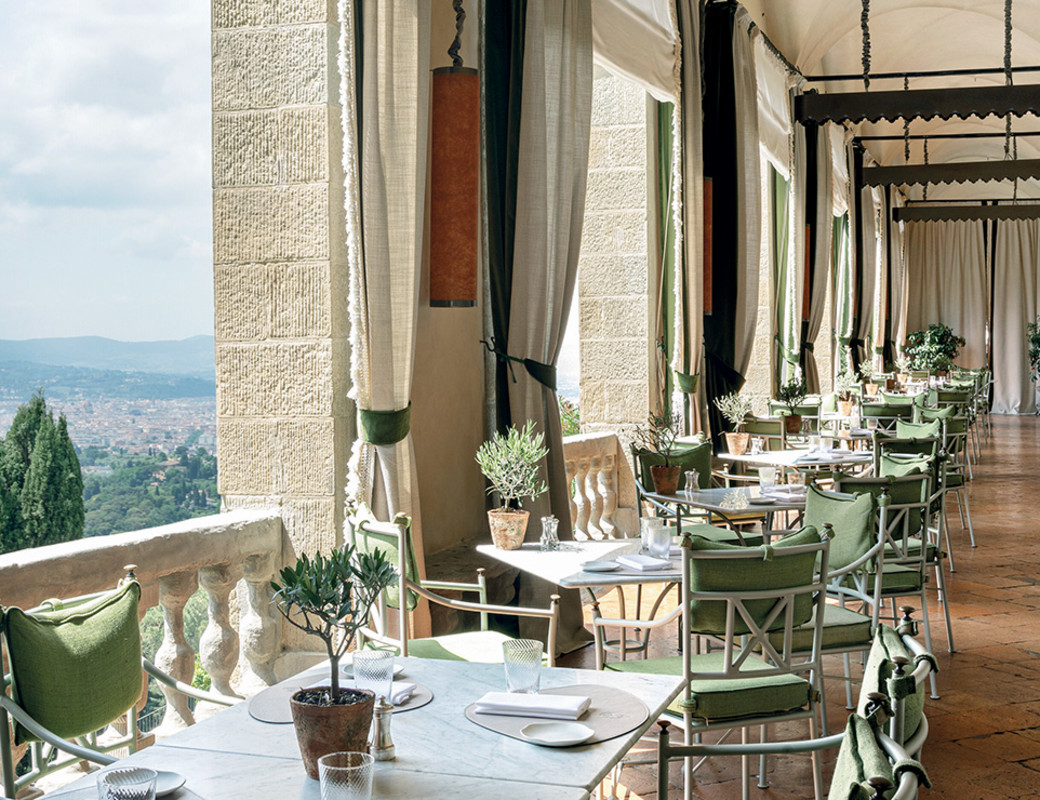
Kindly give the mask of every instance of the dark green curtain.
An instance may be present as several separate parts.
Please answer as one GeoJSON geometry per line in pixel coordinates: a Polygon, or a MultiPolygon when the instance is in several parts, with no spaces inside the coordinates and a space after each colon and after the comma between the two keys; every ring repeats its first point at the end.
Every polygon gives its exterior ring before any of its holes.
{"type": "MultiPolygon", "coordinates": [[[[486,138],[485,142],[488,221],[488,268],[492,332],[496,345],[504,351],[508,337],[512,285],[522,84],[526,0],[496,0],[485,5],[485,42],[483,71],[486,138]]],[[[494,429],[504,432],[511,421],[508,391],[510,376],[508,363],[499,359],[496,367],[494,429]]]]}
{"type": "Polygon", "coordinates": [[[735,4],[710,4],[705,9],[703,44],[704,118],[703,139],[705,180],[712,180],[711,283],[710,306],[705,310],[704,321],[705,358],[704,377],[710,427],[717,450],[727,425],[713,402],[717,398],[740,390],[746,378],[735,368],[735,349],[738,289],[737,282],[737,190],[736,113],[734,89],[733,46],[735,4]]]}

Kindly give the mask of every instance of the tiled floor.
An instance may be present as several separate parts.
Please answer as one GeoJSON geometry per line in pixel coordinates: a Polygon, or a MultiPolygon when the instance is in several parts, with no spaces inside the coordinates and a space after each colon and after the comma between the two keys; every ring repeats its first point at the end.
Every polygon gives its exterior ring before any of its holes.
{"type": "MultiPolygon", "coordinates": [[[[1031,417],[993,417],[993,438],[984,448],[969,493],[978,547],[970,548],[967,531],[961,530],[955,513],[950,513],[957,570],[949,582],[957,652],[950,654],[940,607],[930,598],[934,646],[941,671],[938,677],[941,699],[926,704],[931,730],[922,758],[935,786],[920,797],[953,800],[1004,800],[1008,798],[1040,798],[1040,418],[1031,417]]],[[[808,759],[789,757],[771,761],[770,790],[752,789],[752,797],[787,800],[812,796],[808,759]]],[[[699,774],[695,795],[705,799],[740,797],[737,758],[715,758],[699,774]]],[[[656,797],[653,766],[625,767],[615,795],[624,800],[656,797]]],[[[831,729],[837,731],[846,714],[839,684],[831,681],[831,729]]],[[[592,666],[592,653],[587,649],[566,658],[562,666],[592,666]]],[[[658,653],[675,652],[675,633],[654,642],[658,653]]],[[[830,753],[825,762],[825,786],[829,780],[830,753]]],[[[680,787],[677,769],[673,767],[673,787],[680,787]]],[[[681,789],[673,788],[670,797],[681,797],[681,789]]],[[[652,755],[652,744],[647,742],[646,755],[652,755]]]]}

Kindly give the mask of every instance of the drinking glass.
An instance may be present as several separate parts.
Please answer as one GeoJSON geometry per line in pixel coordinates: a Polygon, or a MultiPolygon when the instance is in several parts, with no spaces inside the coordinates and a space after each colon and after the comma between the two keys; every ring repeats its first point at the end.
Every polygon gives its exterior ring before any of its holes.
{"type": "Polygon", "coordinates": [[[387,698],[391,697],[391,687],[393,678],[394,660],[394,654],[389,651],[360,651],[355,653],[352,664],[356,688],[373,692],[376,698],[382,697],[387,698]]]}
{"type": "Polygon", "coordinates": [[[772,467],[759,467],[758,473],[759,475],[759,483],[762,493],[764,493],[773,488],[776,482],[776,468],[772,467]]]}
{"type": "Polygon", "coordinates": [[[370,800],[372,794],[374,757],[367,753],[347,751],[341,751],[328,754],[318,759],[318,765],[321,800],[370,800]]]}
{"type": "Polygon", "coordinates": [[[104,771],[99,774],[97,780],[98,796],[99,800],[155,800],[157,774],[155,770],[139,767],[122,767],[104,771]]]}
{"type": "Polygon", "coordinates": [[[685,480],[685,490],[688,492],[694,492],[699,491],[699,471],[690,469],[684,472],[685,480]]]}
{"type": "Polygon", "coordinates": [[[761,437],[753,437],[750,442],[750,451],[752,455],[762,454],[763,450],[763,441],[761,437]]]}
{"type": "Polygon", "coordinates": [[[809,447],[810,451],[819,451],[821,444],[821,437],[818,435],[809,435],[809,447]]]}
{"type": "Polygon", "coordinates": [[[672,529],[666,526],[661,526],[650,531],[649,540],[649,551],[652,556],[665,559],[669,558],[672,539],[672,529]]]}
{"type": "Polygon", "coordinates": [[[792,486],[804,486],[805,482],[805,474],[797,470],[793,470],[788,473],[788,483],[792,486]]]}
{"type": "Polygon", "coordinates": [[[540,678],[540,671],[543,654],[543,645],[539,640],[523,639],[515,639],[503,642],[503,657],[507,688],[508,692],[527,693],[538,693],[540,678]]]}
{"type": "Polygon", "coordinates": [[[650,551],[650,532],[654,529],[662,527],[665,521],[661,518],[657,517],[644,517],[640,519],[641,551],[645,553],[650,551]]]}

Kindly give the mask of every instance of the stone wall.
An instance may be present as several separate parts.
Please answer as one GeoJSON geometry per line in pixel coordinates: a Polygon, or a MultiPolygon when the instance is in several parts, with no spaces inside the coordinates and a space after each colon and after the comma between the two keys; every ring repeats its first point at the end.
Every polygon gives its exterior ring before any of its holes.
{"type": "Polygon", "coordinates": [[[581,375],[580,405],[584,431],[616,430],[619,426],[645,423],[649,409],[647,266],[648,262],[647,97],[642,89],[597,67],[595,72],[588,185],[578,280],[581,375]]]}
{"type": "Polygon", "coordinates": [[[279,507],[293,551],[327,549],[342,537],[343,491],[349,447],[354,434],[353,410],[346,396],[349,373],[347,338],[346,281],[336,51],[335,3],[319,0],[283,3],[272,0],[213,0],[213,167],[215,312],[220,490],[226,508],[279,507]]]}

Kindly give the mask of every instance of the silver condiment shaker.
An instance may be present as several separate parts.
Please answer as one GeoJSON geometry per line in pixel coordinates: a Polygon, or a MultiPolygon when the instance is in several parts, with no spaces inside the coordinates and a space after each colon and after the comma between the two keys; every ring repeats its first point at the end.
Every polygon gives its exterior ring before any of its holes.
{"type": "Polygon", "coordinates": [[[375,704],[374,719],[373,742],[371,749],[371,753],[376,761],[385,761],[396,760],[395,747],[391,737],[391,722],[393,707],[384,697],[380,696],[375,704]]]}

